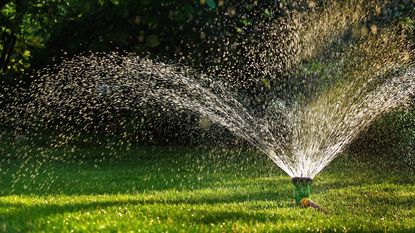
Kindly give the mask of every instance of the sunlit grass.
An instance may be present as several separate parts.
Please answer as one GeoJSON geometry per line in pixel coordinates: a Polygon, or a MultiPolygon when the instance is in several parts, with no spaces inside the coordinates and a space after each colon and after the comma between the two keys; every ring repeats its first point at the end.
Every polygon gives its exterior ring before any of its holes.
{"type": "Polygon", "coordinates": [[[50,150],[37,158],[4,160],[1,165],[0,194],[0,231],[5,232],[136,232],[140,231],[149,232],[166,231],[173,232],[226,231],[241,232],[270,231],[388,231],[415,231],[415,181],[413,170],[407,168],[403,170],[375,166],[352,159],[340,158],[315,178],[312,199],[328,210],[328,214],[316,212],[311,209],[300,209],[293,203],[291,180],[262,155],[250,152],[226,151],[211,151],[189,148],[137,148],[117,153],[123,155],[116,158],[109,157],[110,150],[85,148],[69,152],[65,151],[66,160],[55,159],[65,152],[59,149],[50,150]],[[88,159],[82,158],[86,152],[90,152],[88,159]]]}

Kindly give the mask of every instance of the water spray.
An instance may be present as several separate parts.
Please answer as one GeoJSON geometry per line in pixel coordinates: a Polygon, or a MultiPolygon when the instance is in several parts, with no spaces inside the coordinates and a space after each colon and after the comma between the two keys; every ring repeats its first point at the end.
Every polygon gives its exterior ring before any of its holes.
{"type": "Polygon", "coordinates": [[[311,193],[311,189],[312,179],[308,177],[293,177],[292,179],[292,183],[293,183],[295,187],[294,191],[294,195],[296,203],[297,204],[301,204],[301,200],[304,198],[309,198],[311,193]]]}

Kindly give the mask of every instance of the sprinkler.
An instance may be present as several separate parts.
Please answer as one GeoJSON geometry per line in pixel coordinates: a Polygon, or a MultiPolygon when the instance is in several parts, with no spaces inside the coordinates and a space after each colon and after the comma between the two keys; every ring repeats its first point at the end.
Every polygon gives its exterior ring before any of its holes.
{"type": "Polygon", "coordinates": [[[304,198],[306,198],[310,197],[311,189],[312,179],[308,177],[293,177],[292,179],[292,183],[293,183],[295,187],[294,191],[294,195],[296,203],[297,204],[301,204],[301,200],[304,198]]]}

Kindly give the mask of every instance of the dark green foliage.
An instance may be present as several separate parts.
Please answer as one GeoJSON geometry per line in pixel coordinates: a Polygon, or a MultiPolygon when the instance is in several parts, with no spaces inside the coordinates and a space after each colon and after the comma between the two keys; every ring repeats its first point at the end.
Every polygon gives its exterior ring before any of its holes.
{"type": "MultiPolygon", "coordinates": [[[[20,76],[31,67],[40,68],[50,63],[53,57],[58,57],[62,55],[62,51],[77,53],[89,50],[98,50],[105,51],[117,49],[142,52],[150,52],[170,57],[187,55],[186,50],[193,50],[193,56],[198,54],[194,51],[195,47],[202,54],[206,46],[212,47],[221,42],[220,36],[210,43],[204,45],[201,34],[208,33],[211,40],[227,31],[237,32],[246,37],[256,27],[260,27],[261,23],[269,19],[274,19],[284,14],[284,9],[305,10],[308,5],[308,1],[281,1],[278,5],[271,1],[242,1],[204,0],[198,1],[150,0],[102,0],[98,1],[86,0],[35,0],[31,1],[23,0],[7,0],[1,2],[1,38],[0,47],[3,53],[1,73],[7,77],[20,76]],[[215,22],[215,18],[225,12],[234,12],[234,22],[215,22]],[[225,23],[229,28],[224,28],[225,23]]],[[[401,21],[404,27],[414,28],[414,1],[399,0],[387,4],[387,10],[383,11],[381,17],[401,21]]],[[[325,5],[323,1],[316,1],[317,6],[325,5]]]]}
{"type": "Polygon", "coordinates": [[[374,124],[353,143],[349,149],[358,156],[365,156],[369,155],[369,159],[376,163],[383,163],[386,161],[393,161],[396,165],[413,167],[415,164],[415,112],[414,108],[409,110],[401,110],[392,112],[380,119],[374,124]]]}
{"type": "Polygon", "coordinates": [[[210,16],[204,14],[212,14],[209,9],[217,9],[216,5],[209,1],[206,8],[192,1],[157,0],[153,1],[143,0],[139,1],[131,0],[120,1],[110,0],[95,1],[73,0],[68,1],[60,0],[36,1],[14,0],[1,3],[1,30],[2,38],[0,46],[3,52],[7,50],[8,60],[3,59],[1,73],[10,77],[22,75],[29,67],[40,68],[51,62],[53,57],[62,55],[62,50],[73,54],[90,50],[99,51],[105,51],[118,49],[132,51],[151,51],[160,54],[166,51],[170,54],[181,50],[186,41],[199,38],[199,32],[190,25],[203,24],[200,20],[195,20],[198,15],[208,21],[210,16]]]}
{"type": "Polygon", "coordinates": [[[3,1],[1,7],[1,39],[0,43],[1,53],[1,68],[0,72],[3,78],[10,78],[24,74],[33,63],[33,50],[45,48],[45,43],[50,37],[54,33],[54,29],[57,24],[65,18],[66,8],[70,6],[70,2],[63,0],[50,0],[46,1],[36,0],[32,1],[20,0],[11,0],[7,1],[3,1]]]}

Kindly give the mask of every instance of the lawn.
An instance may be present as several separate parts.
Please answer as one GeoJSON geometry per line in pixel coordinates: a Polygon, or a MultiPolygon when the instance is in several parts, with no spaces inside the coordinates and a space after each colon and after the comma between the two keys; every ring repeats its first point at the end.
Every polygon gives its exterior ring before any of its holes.
{"type": "Polygon", "coordinates": [[[248,151],[228,150],[211,150],[186,147],[137,147],[128,149],[80,148],[65,149],[33,148],[19,149],[20,156],[14,155],[7,149],[2,149],[0,171],[0,232],[7,232],[207,232],[215,232],[322,231],[399,231],[415,232],[415,185],[414,168],[397,169],[385,163],[374,164],[343,155],[337,159],[314,179],[312,199],[327,210],[327,214],[297,207],[294,203],[292,195],[293,189],[290,178],[275,166],[262,154],[248,151]]]}

